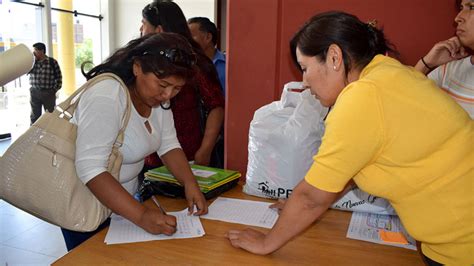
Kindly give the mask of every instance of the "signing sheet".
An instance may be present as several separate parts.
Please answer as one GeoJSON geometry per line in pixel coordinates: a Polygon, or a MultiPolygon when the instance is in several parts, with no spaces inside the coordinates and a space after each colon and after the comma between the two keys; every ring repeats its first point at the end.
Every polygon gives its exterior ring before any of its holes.
{"type": "Polygon", "coordinates": [[[198,216],[188,215],[188,209],[183,210],[178,212],[169,212],[166,214],[175,216],[177,220],[177,230],[173,235],[169,236],[162,234],[154,235],[147,232],[121,216],[114,214],[111,217],[111,222],[104,242],[107,244],[116,244],[148,241],[189,238],[202,237],[205,233],[198,216]]]}
{"type": "Polygon", "coordinates": [[[200,216],[205,219],[219,220],[227,222],[244,224],[249,225],[267,228],[272,228],[278,218],[278,214],[277,210],[268,207],[273,203],[237,199],[221,197],[219,197],[209,206],[208,214],[200,216]]]}

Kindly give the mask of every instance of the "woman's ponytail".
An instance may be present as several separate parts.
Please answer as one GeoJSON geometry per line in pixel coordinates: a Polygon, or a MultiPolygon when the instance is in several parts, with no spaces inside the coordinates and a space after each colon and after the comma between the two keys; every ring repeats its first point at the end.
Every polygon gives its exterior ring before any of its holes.
{"type": "Polygon", "coordinates": [[[390,52],[393,52],[393,49],[390,48],[391,44],[387,41],[383,32],[383,31],[377,28],[377,21],[375,20],[371,20],[365,24],[366,29],[368,33],[368,40],[367,38],[370,55],[370,57],[374,57],[375,55],[380,54],[385,55],[390,52]]]}

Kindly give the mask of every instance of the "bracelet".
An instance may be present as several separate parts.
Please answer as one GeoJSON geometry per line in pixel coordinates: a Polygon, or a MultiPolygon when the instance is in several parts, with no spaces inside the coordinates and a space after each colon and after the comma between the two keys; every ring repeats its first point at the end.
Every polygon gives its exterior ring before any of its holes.
{"type": "Polygon", "coordinates": [[[424,65],[427,69],[431,71],[435,69],[434,68],[429,66],[424,60],[424,57],[422,57],[421,60],[424,65]]]}

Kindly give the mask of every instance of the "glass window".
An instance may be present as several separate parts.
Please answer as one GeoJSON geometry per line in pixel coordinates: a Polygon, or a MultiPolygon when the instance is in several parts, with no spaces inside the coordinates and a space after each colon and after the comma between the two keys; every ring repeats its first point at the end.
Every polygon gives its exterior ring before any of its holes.
{"type": "MultiPolygon", "coordinates": [[[[8,1],[0,1],[0,53],[5,51],[21,43],[23,43],[31,49],[32,45],[37,42],[42,42],[42,31],[41,27],[42,15],[41,9],[32,5],[21,4],[8,1]]],[[[7,133],[15,134],[17,129],[21,131],[28,127],[30,123],[29,115],[30,111],[29,98],[29,81],[27,75],[23,75],[3,86],[0,91],[0,134],[7,133]]]]}
{"type": "MultiPolygon", "coordinates": [[[[75,21],[74,27],[75,35],[75,64],[79,78],[75,79],[78,86],[85,82],[85,78],[83,76],[80,72],[80,68],[82,63],[86,62],[90,62],[94,65],[100,64],[101,60],[101,51],[100,22],[97,18],[83,17],[77,17],[75,21]]],[[[86,64],[85,69],[89,71],[91,64],[86,64]]]]}
{"type": "MultiPolygon", "coordinates": [[[[100,20],[94,16],[100,16],[100,0],[51,0],[51,34],[53,46],[51,52],[47,49],[46,54],[58,60],[63,74],[63,88],[59,91],[57,103],[61,102],[77,88],[84,83],[85,79],[81,73],[80,67],[83,62],[88,61],[98,64],[101,60],[101,53],[100,20]],[[92,16],[76,15],[57,10],[58,8],[74,11],[92,16]],[[73,34],[71,35],[65,30],[62,35],[60,29],[65,27],[70,28],[73,34]],[[69,8],[64,8],[65,4],[69,4],[69,8]]],[[[32,49],[32,45],[37,42],[47,43],[47,40],[43,40],[43,7],[38,6],[38,1],[27,1],[17,2],[0,0],[0,53],[14,46],[19,43],[23,43],[32,49]]],[[[29,127],[30,121],[29,117],[31,108],[29,102],[30,95],[29,90],[30,86],[28,76],[24,75],[7,84],[0,89],[0,134],[22,132],[29,127]]]]}
{"type": "Polygon", "coordinates": [[[85,62],[92,62],[92,64],[86,64],[84,69],[88,70],[93,63],[95,65],[101,62],[101,53],[100,20],[94,16],[99,16],[100,12],[100,5],[99,1],[83,1],[79,0],[69,1],[72,6],[72,10],[76,10],[79,13],[76,17],[74,14],[58,11],[53,8],[70,9],[60,5],[64,1],[56,0],[51,0],[51,6],[53,9],[51,14],[53,41],[53,49],[58,53],[56,57],[63,71],[63,83],[64,89],[60,91],[60,100],[67,96],[86,81],[81,72],[81,65],[85,62]],[[67,35],[61,36],[60,27],[69,27],[74,31],[72,36],[67,35]],[[69,49],[71,44],[73,43],[74,49],[69,49]],[[72,25],[64,25],[64,23],[72,23],[72,25]]]}

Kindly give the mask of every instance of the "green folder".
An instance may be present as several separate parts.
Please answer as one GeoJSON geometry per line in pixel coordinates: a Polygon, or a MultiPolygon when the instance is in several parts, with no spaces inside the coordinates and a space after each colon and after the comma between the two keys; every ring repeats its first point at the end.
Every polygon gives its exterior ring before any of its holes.
{"type": "MultiPolygon", "coordinates": [[[[197,165],[190,165],[194,175],[202,192],[206,192],[213,189],[223,185],[240,177],[242,175],[236,171],[216,168],[197,165]]],[[[145,173],[145,177],[148,179],[171,183],[180,185],[176,179],[168,170],[165,165],[159,168],[151,169],[145,173]]]]}

